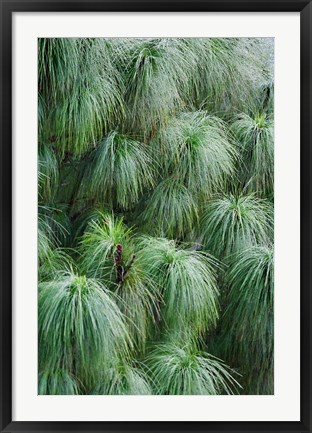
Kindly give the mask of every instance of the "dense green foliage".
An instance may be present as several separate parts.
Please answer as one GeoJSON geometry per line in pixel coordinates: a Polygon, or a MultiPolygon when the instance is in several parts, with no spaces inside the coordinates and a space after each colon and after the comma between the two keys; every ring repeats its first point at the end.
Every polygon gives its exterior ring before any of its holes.
{"type": "Polygon", "coordinates": [[[66,39],[39,39],[38,48],[38,158],[39,394],[155,394],[273,394],[273,301],[274,297],[273,240],[274,159],[272,41],[254,38],[66,39]]]}

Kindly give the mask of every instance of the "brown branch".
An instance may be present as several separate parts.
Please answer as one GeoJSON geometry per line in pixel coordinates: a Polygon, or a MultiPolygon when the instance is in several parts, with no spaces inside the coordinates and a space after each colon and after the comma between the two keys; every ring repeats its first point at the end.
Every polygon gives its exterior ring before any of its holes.
{"type": "Polygon", "coordinates": [[[124,278],[124,271],[122,265],[122,255],[123,249],[121,244],[117,244],[116,247],[115,261],[116,271],[116,283],[118,284],[122,283],[122,282],[124,278]]]}

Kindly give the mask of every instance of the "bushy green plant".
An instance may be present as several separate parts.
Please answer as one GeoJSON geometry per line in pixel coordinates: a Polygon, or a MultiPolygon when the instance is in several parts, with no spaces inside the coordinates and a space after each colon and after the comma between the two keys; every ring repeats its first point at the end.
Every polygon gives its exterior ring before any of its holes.
{"type": "Polygon", "coordinates": [[[173,176],[167,178],[159,183],[143,205],[142,213],[139,215],[139,219],[146,231],[157,236],[167,236],[169,239],[174,238],[182,239],[195,228],[198,223],[198,207],[196,201],[196,197],[178,180],[173,176]]]}
{"type": "Polygon", "coordinates": [[[220,360],[207,353],[202,352],[195,348],[184,346],[181,347],[171,342],[158,345],[149,356],[147,363],[152,372],[157,392],[166,395],[215,395],[225,393],[232,394],[235,387],[239,386],[227,366],[220,360]]]}
{"type": "Polygon", "coordinates": [[[121,95],[121,84],[117,76],[105,41],[99,39],[81,38],[64,39],[60,38],[40,38],[38,46],[38,65],[39,93],[42,97],[44,102],[41,107],[45,107],[44,116],[39,117],[42,122],[38,127],[42,134],[40,139],[47,143],[55,143],[58,153],[63,157],[67,153],[79,156],[98,141],[109,126],[113,124],[116,117],[122,116],[123,111],[121,95]]]}
{"type": "Polygon", "coordinates": [[[202,216],[201,229],[204,244],[210,251],[218,257],[227,256],[260,242],[268,242],[272,233],[272,209],[269,200],[259,198],[254,195],[230,194],[229,195],[221,196],[211,200],[206,205],[202,216]]]}
{"type": "Polygon", "coordinates": [[[145,188],[150,188],[154,186],[156,169],[155,164],[151,157],[147,146],[126,136],[113,131],[101,143],[94,151],[86,170],[83,187],[86,194],[97,199],[97,202],[108,203],[112,206],[118,206],[125,209],[134,205],[142,194],[145,188]]]}
{"type": "Polygon", "coordinates": [[[251,393],[268,393],[273,392],[273,350],[274,346],[273,333],[274,279],[274,259],[272,246],[255,246],[240,253],[232,258],[227,276],[228,283],[230,288],[228,304],[224,311],[223,328],[226,335],[224,348],[228,358],[239,364],[243,358],[245,364],[241,366],[248,389],[251,393]],[[235,316],[235,323],[232,321],[235,316]]]}
{"type": "Polygon", "coordinates": [[[38,395],[78,395],[80,392],[79,384],[76,381],[66,370],[60,368],[50,371],[46,368],[42,373],[39,373],[39,384],[38,395]]]}
{"type": "Polygon", "coordinates": [[[202,111],[195,112],[185,112],[176,117],[170,119],[169,123],[160,129],[156,138],[155,151],[159,153],[161,164],[166,175],[171,174],[195,194],[201,193],[208,196],[224,188],[225,180],[230,176],[234,176],[234,164],[237,154],[229,136],[227,131],[226,124],[219,118],[202,111]]]}
{"type": "Polygon", "coordinates": [[[216,280],[216,272],[218,265],[215,259],[206,253],[189,248],[187,249],[178,248],[175,242],[166,239],[148,238],[142,239],[142,246],[141,255],[144,255],[143,262],[144,267],[152,280],[161,287],[164,304],[162,307],[162,313],[166,326],[170,328],[176,328],[181,331],[185,328],[193,330],[194,334],[205,330],[210,326],[216,323],[218,316],[218,290],[216,280]]]}
{"type": "Polygon", "coordinates": [[[94,394],[105,395],[148,395],[152,394],[151,386],[148,378],[144,372],[139,368],[122,362],[118,362],[112,365],[104,367],[97,385],[93,392],[94,394]]]}
{"type": "Polygon", "coordinates": [[[66,272],[56,274],[52,281],[40,282],[39,287],[39,334],[40,362],[43,367],[51,369],[62,368],[84,380],[88,385],[89,377],[97,374],[97,366],[122,354],[126,356],[132,344],[128,332],[123,315],[118,307],[115,299],[99,281],[75,274],[71,269],[66,272]],[[92,362],[92,368],[90,373],[90,362],[92,362]]]}
{"type": "Polygon", "coordinates": [[[160,395],[273,394],[273,369],[273,296],[274,287],[273,264],[274,144],[273,120],[274,109],[273,42],[266,38],[38,38],[38,314],[39,348],[38,391],[40,395],[160,395]]]}
{"type": "Polygon", "coordinates": [[[241,114],[237,116],[231,128],[242,148],[241,181],[246,185],[249,190],[256,191],[263,195],[269,194],[273,192],[274,180],[274,141],[273,120],[272,116],[268,116],[265,112],[261,112],[252,117],[246,114],[241,114]]]}

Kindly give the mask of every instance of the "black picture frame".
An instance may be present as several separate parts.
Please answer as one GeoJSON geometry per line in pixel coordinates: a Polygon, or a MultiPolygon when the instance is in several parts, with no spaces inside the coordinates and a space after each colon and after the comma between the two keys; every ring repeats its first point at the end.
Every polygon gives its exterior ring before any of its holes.
{"type": "Polygon", "coordinates": [[[312,432],[311,415],[311,322],[310,318],[311,304],[311,232],[311,129],[312,120],[311,113],[312,12],[312,0],[182,0],[160,0],[147,2],[143,0],[94,0],[90,1],[76,0],[61,1],[25,0],[16,1],[0,0],[1,24],[1,93],[0,97],[1,113],[0,119],[1,137],[0,156],[1,172],[0,207],[1,216],[0,223],[1,248],[0,253],[0,270],[1,346],[0,401],[1,409],[0,420],[1,432],[118,432],[163,432],[176,431],[191,432],[196,431],[223,432],[284,432],[289,431],[312,432]],[[300,270],[301,282],[301,317],[300,321],[301,337],[301,374],[300,378],[301,390],[301,414],[299,422],[143,422],[19,422],[12,421],[12,237],[12,51],[12,13],[17,12],[96,12],[98,11],[131,12],[198,12],[202,11],[231,12],[300,12],[301,102],[301,155],[300,159],[301,181],[300,196],[301,200],[300,239],[301,266],[300,270]]]}

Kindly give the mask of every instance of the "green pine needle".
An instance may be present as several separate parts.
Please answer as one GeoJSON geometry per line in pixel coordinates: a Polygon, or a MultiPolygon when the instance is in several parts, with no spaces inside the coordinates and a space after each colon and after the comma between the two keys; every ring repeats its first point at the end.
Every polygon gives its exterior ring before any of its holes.
{"type": "Polygon", "coordinates": [[[179,346],[173,343],[168,343],[157,346],[147,359],[147,364],[151,370],[156,384],[158,393],[164,395],[204,395],[233,394],[235,388],[240,386],[234,378],[230,369],[220,360],[209,354],[187,346],[179,346]]]}
{"type": "Polygon", "coordinates": [[[205,246],[214,254],[218,257],[230,255],[257,243],[258,242],[269,242],[272,235],[273,213],[272,208],[268,200],[258,198],[253,195],[231,195],[221,196],[208,202],[204,210],[201,222],[201,229],[205,246]]]}
{"type": "Polygon", "coordinates": [[[39,283],[39,342],[41,363],[52,368],[64,368],[76,375],[79,374],[84,375],[89,369],[92,362],[94,370],[99,362],[109,361],[122,354],[127,355],[131,343],[125,323],[124,318],[111,294],[107,290],[99,281],[74,274],[71,270],[59,273],[52,281],[39,283]]]}
{"type": "Polygon", "coordinates": [[[124,209],[132,206],[137,203],[144,190],[154,186],[156,169],[147,146],[124,135],[119,134],[115,131],[110,133],[94,151],[87,169],[85,175],[83,188],[89,196],[93,197],[100,203],[108,202],[112,205],[119,206],[124,209]]]}

